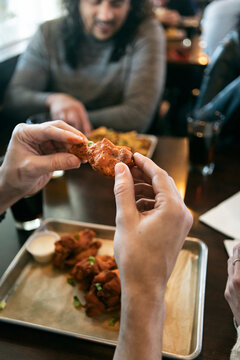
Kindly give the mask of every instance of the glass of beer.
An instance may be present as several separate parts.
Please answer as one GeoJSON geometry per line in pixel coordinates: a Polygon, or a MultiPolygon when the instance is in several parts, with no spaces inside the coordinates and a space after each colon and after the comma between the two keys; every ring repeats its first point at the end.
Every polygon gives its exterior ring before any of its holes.
{"type": "Polygon", "coordinates": [[[21,199],[17,202],[11,206],[11,209],[15,222],[17,228],[28,231],[34,230],[40,226],[43,216],[43,192],[42,190],[34,194],[27,196],[21,199]]]}
{"type": "Polygon", "coordinates": [[[213,119],[211,121],[201,120],[192,116],[188,116],[187,120],[189,143],[189,156],[191,168],[198,171],[203,175],[208,175],[212,174],[215,166],[215,150],[218,139],[224,119],[224,117],[220,112],[216,112],[213,119]]]}

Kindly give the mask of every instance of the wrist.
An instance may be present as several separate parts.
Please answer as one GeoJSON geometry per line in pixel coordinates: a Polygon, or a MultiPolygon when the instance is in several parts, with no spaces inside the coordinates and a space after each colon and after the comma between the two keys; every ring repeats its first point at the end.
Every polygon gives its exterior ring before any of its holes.
{"type": "Polygon", "coordinates": [[[166,287],[164,287],[158,286],[157,288],[149,290],[145,289],[144,291],[141,289],[122,289],[121,300],[123,306],[128,310],[128,308],[133,306],[133,308],[137,311],[141,310],[142,313],[146,308],[148,312],[150,308],[153,312],[160,310],[159,309],[161,304],[164,304],[164,299],[165,295],[166,287]]]}
{"type": "Polygon", "coordinates": [[[139,291],[127,289],[122,288],[121,301],[121,315],[127,319],[128,323],[128,327],[143,329],[143,323],[144,321],[145,330],[148,331],[147,328],[151,328],[152,325],[156,326],[156,331],[159,330],[160,331],[159,325],[162,324],[156,323],[156,319],[165,319],[165,299],[164,301],[166,287],[165,289],[160,286],[158,288],[150,290],[143,291],[139,291]]]}
{"type": "Polygon", "coordinates": [[[142,360],[148,358],[150,353],[152,358],[157,359],[161,359],[163,329],[165,317],[165,306],[163,294],[153,299],[151,298],[152,294],[145,293],[137,295],[132,293],[128,293],[122,290],[121,307],[121,311],[120,330],[117,348],[114,356],[114,360],[119,360],[125,358],[135,360],[142,360]]]}
{"type": "Polygon", "coordinates": [[[6,210],[17,201],[22,197],[17,189],[15,189],[8,185],[8,182],[6,181],[3,169],[0,166],[0,213],[2,213],[6,210]]]}
{"type": "Polygon", "coordinates": [[[164,298],[167,286],[167,281],[164,279],[159,278],[155,280],[154,279],[153,277],[144,279],[142,278],[141,277],[141,281],[135,278],[131,279],[124,277],[120,272],[120,276],[122,288],[122,296],[130,297],[128,298],[130,299],[136,297],[141,297],[146,298],[144,297],[147,293],[148,295],[148,300],[150,297],[151,301],[154,301],[158,302],[164,299],[164,298]]]}

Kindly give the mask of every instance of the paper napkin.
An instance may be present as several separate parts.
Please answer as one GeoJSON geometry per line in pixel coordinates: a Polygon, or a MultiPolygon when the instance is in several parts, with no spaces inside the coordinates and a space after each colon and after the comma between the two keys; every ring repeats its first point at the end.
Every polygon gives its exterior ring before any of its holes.
{"type": "Polygon", "coordinates": [[[204,223],[219,231],[228,236],[236,239],[240,239],[240,191],[234,195],[221,203],[214,208],[208,211],[204,214],[199,217],[199,220],[204,223]]]}
{"type": "Polygon", "coordinates": [[[233,256],[233,249],[236,245],[240,244],[240,240],[236,239],[232,240],[226,239],[225,241],[224,239],[224,244],[227,252],[229,256],[229,257],[233,256]]]}

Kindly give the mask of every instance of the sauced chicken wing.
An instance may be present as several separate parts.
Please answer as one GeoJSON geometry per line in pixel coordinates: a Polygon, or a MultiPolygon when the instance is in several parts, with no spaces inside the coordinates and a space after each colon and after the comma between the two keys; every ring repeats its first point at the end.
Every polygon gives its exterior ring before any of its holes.
{"type": "Polygon", "coordinates": [[[93,278],[102,271],[106,270],[115,269],[117,268],[117,265],[115,261],[113,256],[107,255],[98,255],[100,256],[86,258],[79,262],[75,264],[75,265],[71,273],[73,277],[79,281],[80,281],[79,289],[83,290],[87,290],[90,288],[93,278]]]}
{"type": "Polygon", "coordinates": [[[72,145],[69,150],[69,152],[75,155],[82,161],[88,161],[88,146],[89,142],[85,135],[84,135],[80,133],[80,137],[81,137],[82,141],[81,143],[76,145],[72,145]]]}
{"type": "Polygon", "coordinates": [[[134,165],[133,155],[130,148],[125,146],[116,146],[108,139],[104,138],[103,140],[93,144],[87,147],[85,142],[79,145],[73,145],[69,151],[77,156],[82,160],[88,160],[93,169],[107,176],[111,177],[115,177],[115,165],[119,162],[123,162],[129,166],[131,169],[134,165]],[[85,151],[87,152],[85,155],[85,151]]]}
{"type": "Polygon", "coordinates": [[[86,303],[85,308],[87,316],[92,317],[108,312],[120,309],[121,289],[119,273],[118,269],[113,270],[109,270],[103,271],[94,277],[91,287],[89,291],[85,296],[86,303]]]}
{"type": "Polygon", "coordinates": [[[134,167],[133,155],[129,147],[123,146],[116,146],[108,139],[105,138],[101,141],[96,143],[89,147],[88,152],[88,160],[93,169],[108,176],[113,177],[115,176],[115,165],[119,162],[123,162],[130,167],[134,167]]]}
{"type": "Polygon", "coordinates": [[[73,266],[79,261],[88,256],[97,254],[97,252],[101,245],[101,241],[94,241],[95,236],[95,232],[89,229],[84,230],[77,233],[62,236],[60,240],[55,243],[55,250],[52,261],[55,266],[63,269],[66,265],[69,266],[73,266]]]}

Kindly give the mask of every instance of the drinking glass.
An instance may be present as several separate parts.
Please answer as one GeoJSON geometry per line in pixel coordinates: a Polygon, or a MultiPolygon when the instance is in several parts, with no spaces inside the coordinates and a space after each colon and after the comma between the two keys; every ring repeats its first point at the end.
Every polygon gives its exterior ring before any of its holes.
{"type": "Polygon", "coordinates": [[[206,121],[190,115],[187,119],[187,123],[189,142],[189,154],[190,162],[192,169],[196,170],[203,175],[208,175],[212,174],[215,166],[215,152],[216,146],[219,136],[224,119],[224,117],[220,112],[216,112],[212,121],[206,121]]]}
{"type": "Polygon", "coordinates": [[[42,190],[32,195],[26,196],[21,199],[17,202],[11,206],[11,209],[15,222],[17,228],[28,231],[34,230],[40,226],[43,216],[43,191],[42,190]]]}

